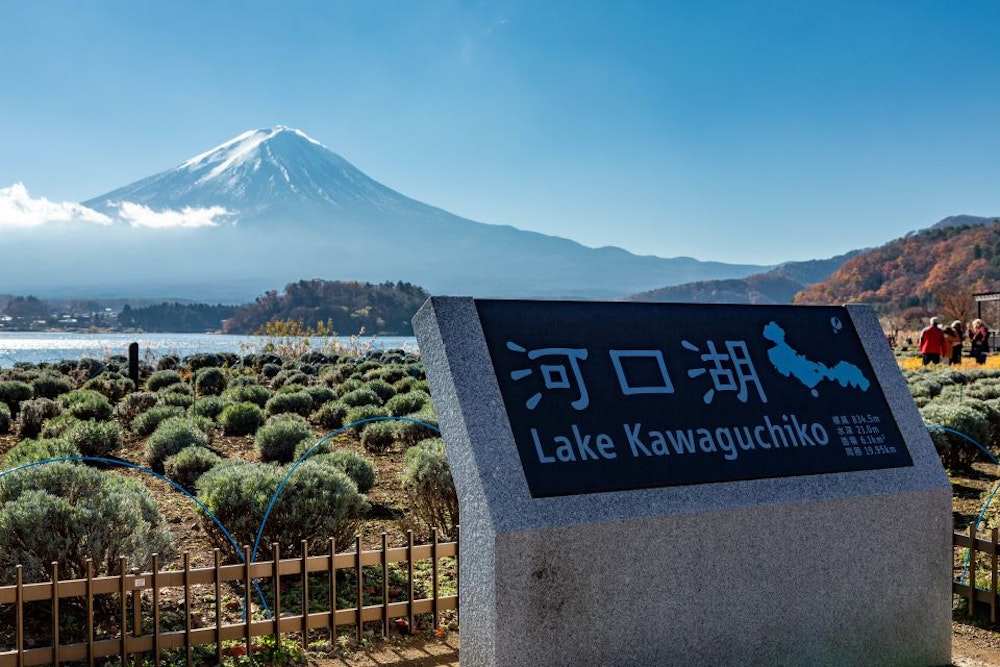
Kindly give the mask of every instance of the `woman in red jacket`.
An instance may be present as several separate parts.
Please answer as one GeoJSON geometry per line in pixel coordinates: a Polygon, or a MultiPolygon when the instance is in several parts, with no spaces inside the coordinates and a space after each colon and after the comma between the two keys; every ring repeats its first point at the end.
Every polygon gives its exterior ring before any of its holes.
{"type": "Polygon", "coordinates": [[[931,317],[929,323],[929,325],[920,332],[919,343],[919,347],[922,357],[922,361],[923,365],[936,364],[940,362],[943,354],[945,353],[945,339],[943,330],[938,325],[938,317],[931,317]]]}

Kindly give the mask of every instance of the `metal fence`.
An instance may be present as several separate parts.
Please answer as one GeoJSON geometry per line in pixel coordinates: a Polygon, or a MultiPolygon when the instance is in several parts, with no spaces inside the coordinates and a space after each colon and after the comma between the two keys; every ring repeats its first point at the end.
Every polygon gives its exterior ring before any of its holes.
{"type": "Polygon", "coordinates": [[[60,580],[58,563],[52,563],[49,582],[25,583],[19,565],[16,584],[0,587],[0,624],[11,623],[11,646],[0,640],[0,667],[37,665],[84,661],[94,666],[96,659],[118,656],[123,664],[142,664],[142,654],[159,666],[164,649],[184,650],[186,664],[193,664],[193,647],[214,645],[218,664],[228,655],[252,655],[257,648],[254,637],[297,635],[303,646],[324,629],[331,642],[336,642],[338,627],[352,625],[360,642],[367,626],[379,625],[382,636],[395,630],[414,629],[421,614],[437,629],[442,611],[458,609],[458,595],[441,595],[442,582],[457,592],[458,541],[441,543],[435,530],[430,543],[415,545],[409,531],[406,546],[389,548],[383,533],[381,549],[362,550],[360,537],[356,538],[353,551],[338,553],[332,539],[326,555],[311,556],[304,541],[299,557],[282,559],[275,544],[269,561],[250,562],[250,547],[244,547],[243,563],[223,564],[220,551],[216,548],[212,567],[192,567],[190,552],[184,552],[181,570],[162,570],[155,555],[149,572],[127,571],[124,559],[120,559],[121,575],[96,577],[89,561],[85,579],[60,580]],[[166,623],[160,606],[166,594],[174,596],[184,618],[166,623]],[[414,569],[421,565],[429,572],[428,596],[417,598],[414,569]],[[96,608],[115,619],[106,627],[95,627],[96,608]],[[450,558],[454,574],[442,581],[442,564],[450,558]],[[355,604],[338,606],[338,597],[347,589],[355,604]],[[28,624],[31,628],[30,647],[24,644],[28,624]],[[390,587],[390,569],[397,582],[390,587]],[[233,622],[233,613],[243,617],[233,622]]]}

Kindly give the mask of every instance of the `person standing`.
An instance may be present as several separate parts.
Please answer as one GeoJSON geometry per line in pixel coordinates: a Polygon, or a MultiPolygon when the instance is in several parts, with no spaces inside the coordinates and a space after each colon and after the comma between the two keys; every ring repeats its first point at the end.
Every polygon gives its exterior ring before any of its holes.
{"type": "Polygon", "coordinates": [[[983,321],[977,318],[972,323],[970,337],[970,354],[976,361],[980,365],[984,364],[987,357],[989,333],[983,321]]]}
{"type": "Polygon", "coordinates": [[[928,326],[921,330],[919,338],[919,348],[922,358],[923,365],[936,364],[940,362],[943,354],[945,353],[945,338],[944,333],[938,325],[939,321],[937,317],[931,317],[928,326]]]}
{"type": "Polygon", "coordinates": [[[942,351],[942,362],[949,364],[953,363],[952,356],[953,348],[960,340],[957,334],[950,324],[942,329],[944,339],[942,351]]]}
{"type": "Polygon", "coordinates": [[[951,324],[951,329],[953,330],[957,340],[953,340],[950,354],[951,364],[957,365],[961,364],[963,346],[966,335],[964,326],[961,321],[957,320],[951,324]]]}

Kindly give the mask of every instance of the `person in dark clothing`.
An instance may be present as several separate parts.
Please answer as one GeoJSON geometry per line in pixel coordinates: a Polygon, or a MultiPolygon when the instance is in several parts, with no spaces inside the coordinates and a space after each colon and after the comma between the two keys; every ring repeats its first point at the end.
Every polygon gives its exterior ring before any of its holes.
{"type": "Polygon", "coordinates": [[[961,321],[957,320],[952,323],[950,327],[953,331],[957,340],[952,340],[952,347],[950,353],[950,362],[957,365],[961,364],[962,353],[965,336],[966,338],[965,327],[961,321]]]}
{"type": "Polygon", "coordinates": [[[975,319],[971,326],[972,330],[970,336],[971,345],[970,354],[976,360],[977,364],[981,365],[985,363],[988,351],[988,343],[989,333],[984,322],[980,319],[975,319]]]}

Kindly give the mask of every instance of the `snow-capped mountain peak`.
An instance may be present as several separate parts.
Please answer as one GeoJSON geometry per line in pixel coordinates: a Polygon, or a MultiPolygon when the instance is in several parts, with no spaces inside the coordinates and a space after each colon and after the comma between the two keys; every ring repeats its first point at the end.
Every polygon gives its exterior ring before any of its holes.
{"type": "Polygon", "coordinates": [[[60,234],[35,234],[31,229],[4,235],[5,261],[0,262],[0,284],[14,290],[35,290],[49,273],[66,282],[65,267],[73,267],[72,289],[147,290],[206,301],[227,292],[245,300],[279,285],[316,276],[369,281],[413,281],[433,293],[526,298],[614,298],[668,285],[707,279],[741,278],[764,267],[703,263],[687,258],[638,257],[617,247],[590,249],[571,240],[465,219],[405,196],[373,180],[337,154],[298,130],[282,126],[248,131],[174,167],[83,203],[107,216],[106,224],[60,230],[60,234]]]}
{"type": "Polygon", "coordinates": [[[295,203],[345,210],[362,209],[397,213],[422,205],[374,181],[324,145],[300,130],[282,125],[271,128],[251,130],[185,161],[175,168],[144,179],[89,201],[87,205],[98,210],[112,213],[127,202],[157,210],[200,209],[219,206],[241,219],[295,203]]]}
{"type": "Polygon", "coordinates": [[[329,150],[326,146],[312,138],[300,130],[282,125],[269,129],[250,130],[218,146],[192,158],[180,165],[179,169],[187,168],[192,171],[198,171],[207,166],[213,165],[208,175],[201,177],[204,179],[214,177],[248,160],[259,158],[260,146],[282,133],[290,133],[319,147],[329,150]]]}

